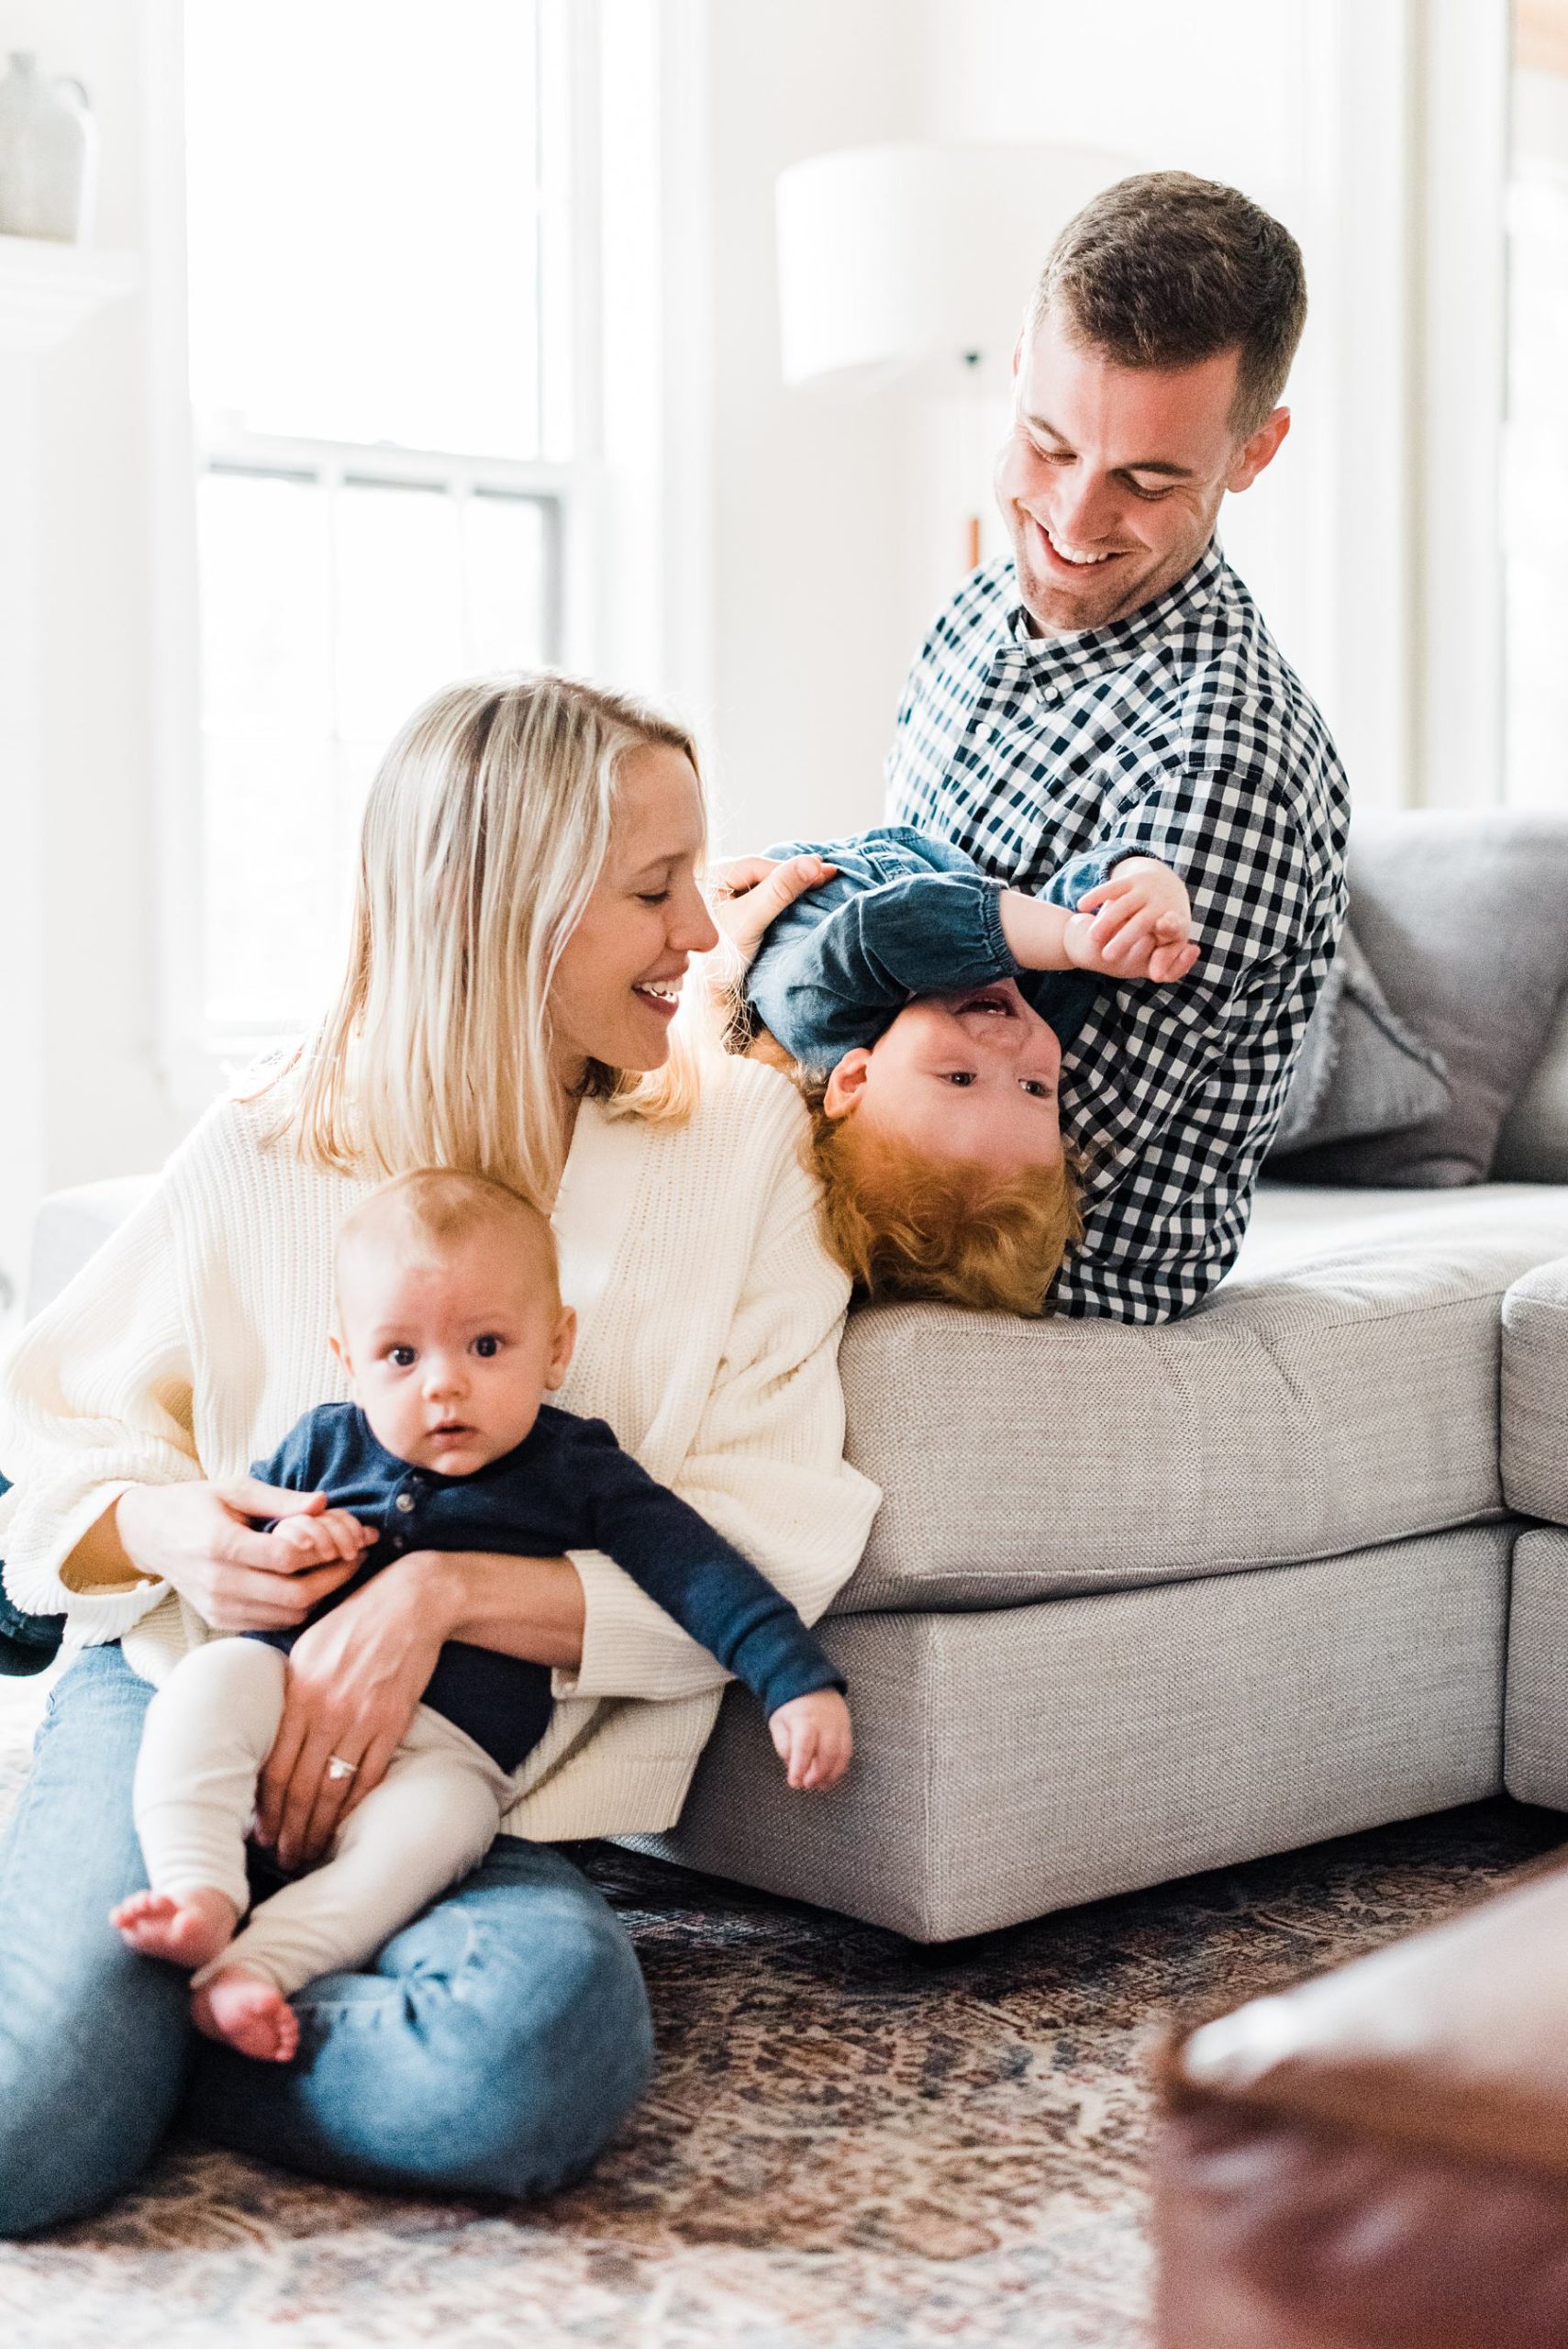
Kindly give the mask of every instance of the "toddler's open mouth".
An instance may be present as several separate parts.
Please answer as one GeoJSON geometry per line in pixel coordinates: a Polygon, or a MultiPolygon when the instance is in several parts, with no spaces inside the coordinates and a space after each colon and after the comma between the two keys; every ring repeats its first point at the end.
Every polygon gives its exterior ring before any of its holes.
{"type": "Polygon", "coordinates": [[[1010,986],[1003,982],[950,1000],[950,1008],[954,1015],[960,1017],[972,1012],[986,1014],[1012,1019],[1018,1015],[1010,986]]]}

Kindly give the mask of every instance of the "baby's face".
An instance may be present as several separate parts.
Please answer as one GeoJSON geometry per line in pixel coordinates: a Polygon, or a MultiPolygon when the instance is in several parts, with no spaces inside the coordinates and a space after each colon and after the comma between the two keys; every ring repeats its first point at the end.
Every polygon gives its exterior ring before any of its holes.
{"type": "Polygon", "coordinates": [[[407,1263],[363,1240],[338,1270],[341,1337],[333,1341],[378,1442],[408,1464],[448,1475],[467,1475],[517,1445],[533,1427],[544,1393],[560,1386],[570,1359],[574,1317],[556,1300],[552,1283],[528,1251],[508,1251],[489,1232],[407,1263]]]}
{"type": "Polygon", "coordinates": [[[1062,1050],[1054,1032],[1025,1001],[1013,981],[1003,981],[963,995],[920,998],[900,1012],[869,1053],[848,1054],[829,1085],[827,1104],[830,1115],[853,1105],[861,1129],[888,1137],[924,1159],[951,1158],[983,1163],[1003,1176],[1061,1165],[1063,1157],[1057,1096],[1062,1050]]]}

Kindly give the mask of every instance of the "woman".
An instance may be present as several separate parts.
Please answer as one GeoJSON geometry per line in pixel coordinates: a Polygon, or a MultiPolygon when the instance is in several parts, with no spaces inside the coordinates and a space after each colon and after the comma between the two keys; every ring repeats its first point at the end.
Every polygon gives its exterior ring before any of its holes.
{"type": "Polygon", "coordinates": [[[473,1167],[550,1204],[581,1340],[562,1405],[609,1420],[627,1447],[752,1557],[811,1620],[854,1568],[878,1496],[844,1462],[836,1351],[848,1283],[822,1249],[793,1092],[773,1072],[699,1051],[673,1024],[688,961],[716,940],[696,881],[705,815],[690,739],[625,700],[547,676],[448,688],[417,714],[387,753],[366,811],[353,941],[339,999],[293,1062],[250,1096],[218,1104],[174,1156],[154,1193],[23,1340],[0,1391],[1,1551],[17,1606],[65,1615],[80,1655],[58,1682],[0,1866],[0,2232],[28,2232],[96,2207],[140,2172],[188,2087],[199,2131],[229,2145],[334,2179],[517,2195],[545,2191],[585,2167],[646,2084],[652,2054],[646,2000],[631,1948],[605,1904],[548,1842],[673,1824],[718,1707],[720,1671],[602,1554],[534,1560],[412,1553],[304,1633],[293,1650],[288,1706],[263,1781],[258,1832],[285,1867],[320,1855],[344,1810],[378,1781],[445,1641],[460,1638],[552,1665],[559,1704],[486,1863],[356,1975],[327,1976],[300,1994],[301,2056],[266,2067],[190,2036],[183,1977],[125,1952],[103,1920],[144,1879],[129,1815],[130,1773],[151,1681],[206,1633],[296,1623],[348,1568],[289,1576],[285,1544],[252,1524],[315,1502],[259,1485],[245,1471],[306,1408],[341,1393],[328,1353],[330,1246],[338,1222],[372,1183],[416,1163],[473,1167]]]}

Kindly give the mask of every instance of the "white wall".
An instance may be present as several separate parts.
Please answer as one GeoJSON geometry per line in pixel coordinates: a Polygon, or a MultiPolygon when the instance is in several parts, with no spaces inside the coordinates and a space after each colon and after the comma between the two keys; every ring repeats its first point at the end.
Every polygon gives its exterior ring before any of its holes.
{"type": "MultiPolygon", "coordinates": [[[[684,696],[707,742],[727,846],[874,820],[898,686],[928,617],[958,569],[953,419],[919,395],[785,390],[779,373],[773,190],[786,163],[840,145],[923,137],[1089,142],[1235,180],[1280,213],[1304,241],[1314,309],[1292,394],[1296,426],[1275,469],[1224,518],[1225,540],[1285,649],[1330,715],[1363,801],[1404,795],[1411,767],[1411,228],[1413,0],[658,0],[682,35],[664,62],[678,103],[662,171],[681,247],[660,296],[674,341],[657,394],[682,480],[663,492],[666,561],[636,592],[665,604],[647,635],[649,676],[684,696]]],[[[131,303],[51,362],[43,482],[50,531],[37,616],[47,639],[36,670],[48,689],[47,841],[37,900],[48,918],[37,1098],[9,1104],[15,1162],[58,1184],[154,1163],[183,1122],[159,1082],[154,1050],[154,711],[150,706],[153,440],[144,305],[131,303]]],[[[79,72],[91,86],[105,144],[99,239],[146,257],[144,35],[173,0],[0,0],[0,46],[35,45],[50,69],[79,72]]],[[[614,483],[600,542],[614,562],[619,514],[614,483]]],[[[610,0],[612,39],[637,14],[632,0],[610,0]]]]}
{"type": "MultiPolygon", "coordinates": [[[[1177,9],[1162,0],[1102,0],[1092,9],[1057,0],[927,0],[931,128],[940,137],[980,140],[1059,140],[1118,147],[1141,169],[1180,168],[1238,185],[1282,219],[1303,242],[1316,295],[1323,260],[1315,250],[1306,150],[1306,17],[1314,0],[1187,0],[1177,9]]],[[[1298,364],[1293,435],[1275,467],[1221,516],[1226,550],[1256,593],[1284,648],[1308,667],[1312,627],[1306,591],[1302,484],[1311,467],[1319,428],[1312,399],[1314,345],[1308,341],[1298,364]]]]}
{"type": "Polygon", "coordinates": [[[1310,280],[1311,318],[1290,390],[1294,429],[1273,469],[1222,514],[1222,537],[1286,653],[1328,712],[1363,804],[1415,796],[1411,388],[1418,321],[1411,250],[1413,37],[1407,0],[925,0],[891,6],[751,0],[712,8],[715,381],[713,564],[717,616],[709,731],[718,752],[728,841],[755,845],[772,832],[849,827],[880,811],[879,768],[900,680],[930,611],[958,571],[957,411],[910,391],[784,391],[778,380],[772,183],[784,163],[836,146],[911,137],[1107,146],[1146,167],[1182,167],[1239,184],[1282,217],[1302,241],[1310,280]]]}
{"type": "MultiPolygon", "coordinates": [[[[0,352],[7,414],[32,419],[28,467],[37,529],[17,533],[0,552],[28,608],[28,638],[0,646],[0,687],[9,707],[33,709],[28,743],[4,775],[7,818],[32,844],[28,870],[6,878],[20,901],[5,917],[27,938],[28,973],[13,976],[2,1008],[8,1065],[28,1074],[6,1087],[0,1197],[0,1269],[18,1280],[32,1204],[40,1190],[159,1163],[183,1127],[157,1073],[154,1036],[150,441],[144,304],[136,295],[101,312],[63,344],[42,355],[0,352]]],[[[75,72],[87,84],[103,141],[96,244],[145,258],[140,7],[95,0],[0,0],[0,50],[33,47],[44,71],[75,72]]]]}
{"type": "Polygon", "coordinates": [[[923,582],[910,580],[906,553],[921,493],[903,461],[904,418],[878,400],[846,401],[783,387],[779,366],[773,187],[779,171],[804,156],[844,145],[916,136],[923,91],[922,29],[906,0],[751,0],[743,7],[718,3],[710,11],[713,384],[712,566],[715,612],[711,707],[706,716],[726,844],[759,848],[768,838],[847,829],[877,818],[882,802],[881,768],[904,672],[929,610],[923,582]]]}

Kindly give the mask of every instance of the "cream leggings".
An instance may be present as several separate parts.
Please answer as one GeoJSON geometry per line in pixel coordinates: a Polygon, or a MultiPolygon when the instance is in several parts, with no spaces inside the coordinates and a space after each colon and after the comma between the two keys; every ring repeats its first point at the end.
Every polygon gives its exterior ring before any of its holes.
{"type": "MultiPolygon", "coordinates": [[[[421,1704],[383,1780],[347,1818],[327,1862],[260,1903],[222,1955],[193,1977],[198,1984],[224,1965],[243,1965],[288,1996],[315,1976],[359,1966],[439,1894],[475,1865],[488,1849],[511,1791],[511,1779],[465,1732],[421,1704]]],[[[134,1783],[135,1820],[152,1889],[177,1896],[205,1887],[224,1891],[243,1917],[249,1901],[244,1843],[253,1815],[257,1780],[282,1717],[287,1666],[286,1657],[262,1642],[231,1636],[212,1641],[182,1660],[149,1707],[134,1783]]]]}

